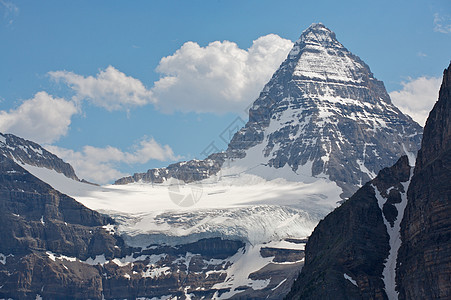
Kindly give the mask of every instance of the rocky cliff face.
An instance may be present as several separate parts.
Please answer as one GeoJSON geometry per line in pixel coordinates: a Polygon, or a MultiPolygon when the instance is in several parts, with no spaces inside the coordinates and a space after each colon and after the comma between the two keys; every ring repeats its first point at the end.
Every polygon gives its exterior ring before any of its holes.
{"type": "Polygon", "coordinates": [[[424,129],[424,136],[421,149],[416,160],[415,173],[408,191],[408,202],[401,225],[401,237],[402,243],[397,264],[397,283],[400,299],[451,299],[451,174],[451,65],[444,73],[443,82],[439,94],[439,99],[430,113],[424,129]]]}
{"type": "Polygon", "coordinates": [[[64,290],[58,290],[65,285],[69,288],[78,289],[76,293],[91,296],[95,287],[87,283],[91,281],[92,271],[84,274],[82,269],[65,272],[62,265],[56,267],[47,256],[47,253],[56,253],[85,260],[90,257],[103,254],[108,257],[120,256],[123,248],[123,240],[114,238],[102,227],[113,222],[110,218],[88,209],[68,196],[60,193],[30,174],[11,159],[5,156],[0,156],[0,255],[2,259],[0,266],[0,298],[33,299],[39,294],[55,298],[64,296],[64,290]]]}
{"type": "Polygon", "coordinates": [[[397,299],[449,299],[451,294],[451,222],[449,217],[451,212],[451,112],[451,65],[445,72],[438,101],[431,112],[427,121],[421,148],[418,154],[414,171],[409,165],[408,159],[405,155],[393,167],[383,169],[374,180],[369,182],[355,193],[352,197],[318,224],[307,243],[305,265],[287,297],[289,299],[397,299]]]}
{"type": "Polygon", "coordinates": [[[79,180],[70,164],[66,163],[55,155],[49,152],[36,143],[24,139],[11,134],[4,134],[0,133],[0,154],[10,158],[19,163],[31,165],[31,166],[42,167],[54,170],[65,175],[67,177],[79,181],[79,180]]]}
{"type": "Polygon", "coordinates": [[[326,177],[335,182],[343,189],[343,198],[349,197],[365,182],[374,177],[377,172],[385,166],[393,164],[401,154],[418,151],[421,138],[421,127],[409,117],[403,114],[392,104],[382,82],[375,79],[368,66],[359,58],[346,49],[337,39],[333,32],[321,24],[313,24],[303,32],[286,59],[264,88],[260,95],[250,108],[248,122],[232,139],[226,152],[213,154],[205,161],[191,161],[172,165],[167,168],[153,170],[118,180],[117,185],[136,181],[153,182],[160,182],[170,177],[191,181],[205,178],[231,165],[268,179],[275,179],[268,175],[278,169],[287,168],[294,178],[299,172],[311,177],[326,177]],[[244,159],[252,156],[252,163],[244,159]]]}
{"type": "Polygon", "coordinates": [[[390,247],[389,243],[390,239],[384,220],[392,220],[399,219],[398,212],[393,204],[401,202],[401,193],[405,192],[402,183],[409,180],[411,168],[408,163],[408,157],[404,156],[392,167],[381,170],[377,177],[363,186],[348,200],[322,220],[315,229],[307,243],[305,264],[287,299],[387,299],[382,276],[384,269],[384,261],[389,255],[390,247]],[[377,196],[378,191],[385,191],[385,201],[381,205],[377,196]]]}

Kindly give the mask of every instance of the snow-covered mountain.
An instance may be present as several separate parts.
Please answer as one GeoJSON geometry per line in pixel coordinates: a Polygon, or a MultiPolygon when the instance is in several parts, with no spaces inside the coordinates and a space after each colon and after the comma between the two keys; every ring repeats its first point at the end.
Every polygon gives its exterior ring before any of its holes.
{"type": "Polygon", "coordinates": [[[321,178],[325,178],[336,183],[343,191],[342,198],[348,197],[385,166],[393,164],[400,155],[416,153],[420,144],[422,128],[393,105],[382,82],[374,78],[368,66],[359,58],[346,49],[336,38],[335,34],[321,23],[313,24],[303,32],[286,59],[266,85],[258,98],[249,109],[249,121],[232,139],[226,152],[214,154],[204,161],[192,161],[174,164],[167,168],[155,169],[118,180],[118,184],[140,181],[147,182],[161,182],[170,177],[178,178],[188,182],[208,177],[219,172],[229,175],[243,173],[254,174],[269,180],[281,178],[297,182],[311,182],[321,178]]]}
{"type": "MultiPolygon", "coordinates": [[[[399,155],[407,153],[416,153],[420,143],[422,128],[409,117],[400,112],[391,102],[382,82],[375,79],[369,68],[361,59],[350,52],[337,40],[333,32],[321,24],[312,24],[301,36],[285,60],[249,110],[249,121],[244,128],[235,135],[229,146],[229,152],[234,152],[234,157],[258,155],[261,167],[252,169],[253,173],[264,175],[272,173],[270,168],[289,168],[294,173],[300,173],[301,169],[307,165],[312,177],[326,177],[335,182],[343,189],[343,196],[348,197],[361,185],[375,176],[380,169],[395,162],[399,155]]],[[[237,161],[233,164],[239,166],[243,162],[237,161]]]]}
{"type": "MultiPolygon", "coordinates": [[[[278,299],[288,291],[303,262],[305,240],[318,222],[384,166],[393,164],[398,155],[415,153],[420,144],[421,127],[394,107],[382,83],[374,78],[367,65],[338,42],[334,33],[321,24],[312,24],[301,36],[286,59],[275,73],[251,107],[247,124],[235,134],[225,152],[211,154],[207,159],[175,163],[166,168],[154,169],[118,180],[116,185],[96,186],[83,183],[66,172],[62,172],[52,165],[37,164],[32,160],[20,159],[20,154],[28,157],[41,152],[37,145],[27,150],[12,146],[7,137],[5,143],[20,152],[10,153],[11,157],[29,172],[57,190],[70,196],[90,209],[110,215],[116,222],[107,226],[111,233],[119,235],[126,242],[130,256],[105,259],[106,255],[93,257],[90,263],[102,262],[101,272],[109,270],[112,262],[117,265],[114,280],[120,277],[125,282],[100,279],[105,285],[114,282],[123,287],[143,281],[160,286],[158,291],[151,289],[129,294],[110,291],[107,298],[125,298],[134,296],[161,297],[162,290],[173,296],[222,299],[234,297],[278,299]],[[225,253],[220,259],[209,254],[216,252],[225,253]],[[135,270],[133,265],[143,264],[145,269],[135,270]],[[228,251],[220,247],[231,247],[228,251]]],[[[86,256],[80,263],[87,264],[86,256]]],[[[77,260],[71,256],[65,260],[77,260]]]]}

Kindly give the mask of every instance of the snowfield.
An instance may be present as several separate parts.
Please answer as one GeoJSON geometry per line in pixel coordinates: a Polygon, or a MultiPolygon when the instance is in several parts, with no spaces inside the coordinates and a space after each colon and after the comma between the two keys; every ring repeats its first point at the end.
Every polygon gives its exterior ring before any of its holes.
{"type": "Polygon", "coordinates": [[[26,165],[21,165],[32,174],[61,192],[74,198],[89,208],[112,216],[119,224],[114,230],[123,235],[127,243],[133,246],[146,247],[151,244],[162,243],[173,245],[196,241],[202,238],[217,237],[242,240],[253,245],[281,240],[292,237],[305,238],[312,232],[318,221],[337,206],[341,189],[334,183],[324,178],[317,178],[308,183],[292,182],[282,179],[267,180],[257,175],[236,172],[234,167],[227,168],[218,175],[197,183],[185,184],[173,179],[158,185],[138,183],[123,185],[113,185],[99,186],[78,182],[52,170],[26,165]]]}

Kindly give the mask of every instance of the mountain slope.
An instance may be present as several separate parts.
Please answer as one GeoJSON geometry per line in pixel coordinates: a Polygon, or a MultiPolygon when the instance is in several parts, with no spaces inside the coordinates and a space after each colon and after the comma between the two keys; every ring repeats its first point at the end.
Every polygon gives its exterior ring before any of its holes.
{"type": "Polygon", "coordinates": [[[54,170],[65,175],[67,177],[79,181],[71,165],[65,162],[36,143],[24,139],[11,134],[4,134],[0,133],[0,154],[23,164],[54,170]]]}
{"type": "Polygon", "coordinates": [[[350,52],[337,40],[333,32],[321,24],[313,24],[303,32],[286,59],[266,85],[258,98],[249,109],[249,120],[245,126],[233,136],[226,152],[213,154],[205,161],[192,161],[172,165],[167,169],[150,170],[146,173],[138,173],[131,177],[120,179],[115,183],[121,184],[139,181],[148,182],[161,182],[171,177],[179,178],[188,182],[206,178],[221,171],[224,175],[231,175],[243,172],[258,175],[266,179],[284,178],[291,181],[310,182],[320,178],[326,178],[337,184],[343,191],[342,198],[349,197],[357,188],[370,179],[384,166],[393,164],[400,155],[415,153],[419,147],[421,136],[421,127],[410,118],[401,113],[391,102],[382,82],[375,79],[369,68],[361,59],[350,52]]]}
{"type": "Polygon", "coordinates": [[[382,170],[376,178],[357,191],[351,198],[320,222],[310,237],[306,247],[306,256],[305,265],[286,299],[399,299],[448,299],[451,295],[450,273],[451,267],[451,225],[449,217],[451,213],[451,138],[451,80],[451,65],[445,72],[438,101],[431,112],[427,121],[422,142],[414,170],[409,165],[408,159],[405,155],[394,166],[382,170]]]}

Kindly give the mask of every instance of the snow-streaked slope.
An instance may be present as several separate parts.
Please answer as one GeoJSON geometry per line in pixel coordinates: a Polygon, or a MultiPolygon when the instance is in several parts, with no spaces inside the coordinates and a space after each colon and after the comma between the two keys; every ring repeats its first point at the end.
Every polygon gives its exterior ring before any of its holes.
{"type": "MultiPolygon", "coordinates": [[[[407,193],[413,173],[413,169],[412,167],[409,181],[401,183],[403,187],[403,192],[400,192],[402,202],[394,204],[398,212],[397,218],[393,222],[392,226],[383,213],[384,204],[387,202],[387,198],[383,197],[377,187],[373,186],[378,204],[382,214],[384,223],[386,227],[389,238],[390,252],[384,264],[384,268],[382,274],[386,292],[389,299],[392,300],[398,299],[398,292],[396,290],[396,270],[398,251],[402,243],[400,230],[402,221],[404,216],[404,212],[407,205],[407,193]]],[[[409,159],[409,164],[413,161],[409,159]]],[[[388,193],[392,187],[386,192],[388,193]]]]}
{"type": "Polygon", "coordinates": [[[228,159],[224,162],[223,171],[229,167],[241,167],[242,171],[258,175],[266,179],[283,178],[292,181],[310,182],[320,177],[336,182],[343,190],[341,198],[346,199],[384,167],[393,164],[399,156],[409,152],[415,153],[420,145],[422,128],[392,104],[383,83],[375,78],[368,65],[342,45],[336,38],[335,33],[321,24],[313,24],[304,31],[285,60],[264,88],[260,95],[249,109],[249,122],[235,134],[227,149],[228,159]]]}
{"type": "Polygon", "coordinates": [[[334,183],[322,178],[310,183],[289,182],[283,179],[268,181],[252,174],[222,174],[200,182],[180,185],[176,182],[169,181],[160,185],[140,184],[96,186],[75,181],[52,170],[27,165],[23,165],[30,173],[51,185],[56,189],[71,196],[91,209],[109,214],[119,222],[118,232],[122,234],[130,245],[145,247],[152,243],[160,243],[175,244],[191,242],[208,237],[220,237],[238,239],[254,244],[282,240],[289,237],[303,238],[309,235],[318,221],[335,207],[341,191],[334,183]],[[179,195],[188,195],[194,192],[196,196],[194,205],[187,207],[178,206],[174,201],[174,186],[179,195]]]}

